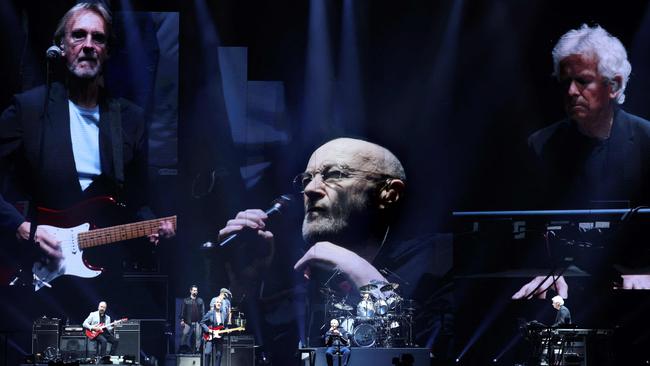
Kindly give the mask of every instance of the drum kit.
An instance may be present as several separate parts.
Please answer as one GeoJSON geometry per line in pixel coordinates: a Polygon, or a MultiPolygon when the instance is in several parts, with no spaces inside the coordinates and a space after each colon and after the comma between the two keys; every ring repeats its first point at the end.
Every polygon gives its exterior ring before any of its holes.
{"type": "Polygon", "coordinates": [[[400,285],[396,283],[386,283],[382,284],[368,284],[358,288],[362,298],[356,305],[347,303],[347,298],[337,297],[335,292],[329,288],[323,287],[320,291],[323,296],[327,298],[326,305],[326,314],[329,319],[338,318],[340,324],[349,334],[353,345],[359,347],[403,347],[412,345],[412,320],[415,309],[413,300],[403,299],[396,291],[400,285]]]}

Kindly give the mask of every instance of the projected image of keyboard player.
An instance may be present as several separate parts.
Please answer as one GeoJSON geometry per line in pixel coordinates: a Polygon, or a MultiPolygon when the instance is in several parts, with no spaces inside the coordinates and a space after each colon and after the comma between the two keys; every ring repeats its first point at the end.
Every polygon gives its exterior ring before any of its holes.
{"type": "MultiPolygon", "coordinates": [[[[536,162],[532,163],[535,178],[530,181],[538,183],[539,196],[545,209],[567,208],[582,209],[594,208],[594,202],[616,201],[629,202],[631,207],[650,204],[650,122],[623,110],[620,105],[625,101],[625,90],[631,71],[625,48],[619,39],[611,35],[603,27],[582,25],[579,29],[570,30],[561,37],[552,51],[554,74],[560,85],[567,118],[535,132],[529,137],[528,144],[536,162]]],[[[535,296],[544,297],[547,288],[552,287],[565,299],[568,294],[568,287],[564,278],[545,280],[542,276],[523,286],[512,298],[517,299],[535,296]]],[[[650,277],[645,270],[622,270],[622,287],[626,289],[650,289],[650,277]]],[[[635,263],[625,267],[644,268],[649,263],[635,263]]],[[[627,252],[626,258],[638,257],[627,252]]]]}

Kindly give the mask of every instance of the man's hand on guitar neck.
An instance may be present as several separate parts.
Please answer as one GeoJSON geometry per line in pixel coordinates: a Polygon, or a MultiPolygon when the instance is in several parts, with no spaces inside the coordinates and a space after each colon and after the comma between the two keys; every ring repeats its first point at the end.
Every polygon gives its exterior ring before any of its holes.
{"type": "Polygon", "coordinates": [[[171,238],[175,236],[175,232],[173,224],[170,220],[165,220],[160,223],[160,228],[158,229],[158,233],[150,234],[148,237],[150,242],[156,245],[159,243],[160,239],[167,239],[171,238]]]}
{"type": "MultiPolygon", "coordinates": [[[[37,227],[34,239],[39,246],[41,250],[45,252],[49,256],[56,259],[61,259],[63,257],[59,241],[44,229],[37,227]]],[[[31,222],[24,221],[18,228],[16,233],[17,239],[28,241],[31,227],[31,222]]]]}

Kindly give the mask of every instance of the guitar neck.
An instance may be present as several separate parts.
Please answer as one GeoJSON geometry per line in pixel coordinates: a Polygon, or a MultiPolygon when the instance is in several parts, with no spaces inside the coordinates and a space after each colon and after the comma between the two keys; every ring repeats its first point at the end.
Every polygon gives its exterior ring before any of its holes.
{"type": "Polygon", "coordinates": [[[176,227],[176,215],[167,217],[132,223],[104,228],[83,232],[78,235],[78,244],[81,249],[89,248],[126,240],[147,236],[151,234],[157,233],[162,221],[171,221],[175,230],[176,227]]]}
{"type": "Polygon", "coordinates": [[[239,327],[238,328],[234,328],[221,330],[217,331],[217,332],[221,334],[224,333],[230,333],[230,332],[243,330],[243,328],[239,327]]]}

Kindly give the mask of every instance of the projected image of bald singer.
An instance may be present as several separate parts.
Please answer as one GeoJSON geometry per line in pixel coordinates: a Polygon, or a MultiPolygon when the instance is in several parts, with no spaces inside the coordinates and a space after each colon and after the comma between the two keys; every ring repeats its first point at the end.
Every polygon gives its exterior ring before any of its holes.
{"type": "MultiPolygon", "coordinates": [[[[571,30],[562,36],[552,51],[554,74],[559,83],[567,118],[535,132],[530,136],[528,142],[534,161],[531,181],[536,185],[531,195],[539,198],[537,206],[546,209],[632,208],[650,203],[650,122],[623,110],[621,106],[625,100],[625,92],[631,70],[626,51],[621,41],[599,26],[590,27],[585,24],[579,28],[571,30]]],[[[565,299],[569,294],[568,284],[562,276],[549,277],[537,277],[525,285],[513,295],[514,299],[537,297],[544,298],[548,289],[553,290],[565,299]]],[[[622,282],[621,287],[627,289],[650,289],[650,276],[647,271],[649,263],[637,262],[631,265],[619,265],[622,282]]],[[[639,256],[628,251],[626,259],[639,256]]]]}
{"type": "MultiPolygon", "coordinates": [[[[450,267],[451,236],[430,235],[405,241],[391,238],[391,226],[395,224],[397,210],[403,200],[406,184],[406,176],[403,166],[396,156],[386,148],[363,140],[348,138],[337,138],[324,144],[313,152],[304,172],[295,176],[294,185],[302,195],[304,207],[301,236],[308,246],[302,257],[298,258],[293,267],[306,281],[312,295],[307,301],[319,301],[319,287],[327,286],[325,293],[340,301],[346,299],[352,306],[345,303],[336,303],[338,310],[352,309],[360,299],[360,287],[365,292],[371,292],[379,314],[384,315],[399,308],[414,324],[413,335],[419,345],[431,347],[435,342],[451,333],[451,312],[449,302],[441,299],[441,279],[450,267]],[[448,260],[439,255],[445,239],[449,241],[448,260]],[[419,306],[398,304],[406,298],[413,299],[419,306]],[[434,317],[433,312],[447,314],[434,317]]],[[[243,231],[252,233],[272,247],[275,235],[267,226],[268,215],[259,209],[248,209],[237,214],[219,233],[220,240],[243,231]]],[[[400,329],[400,337],[406,338],[407,324],[397,318],[391,323],[395,332],[400,329]]],[[[318,330],[322,324],[317,322],[311,325],[313,339],[321,339],[318,330]]],[[[368,339],[368,345],[388,345],[382,339],[368,339]]],[[[377,316],[374,310],[365,316],[377,316]]],[[[322,319],[322,315],[310,319],[322,319]]],[[[323,306],[312,306],[313,310],[323,306]]],[[[353,317],[347,323],[354,323],[353,317]]]]}

